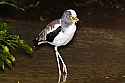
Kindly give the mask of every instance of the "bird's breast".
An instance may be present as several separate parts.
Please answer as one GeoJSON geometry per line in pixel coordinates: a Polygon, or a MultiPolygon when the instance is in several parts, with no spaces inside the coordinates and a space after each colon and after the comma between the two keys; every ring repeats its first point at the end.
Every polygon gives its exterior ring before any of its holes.
{"type": "Polygon", "coordinates": [[[69,35],[75,34],[74,33],[76,30],[76,26],[75,25],[73,26],[74,25],[66,27],[64,29],[64,34],[69,35]]]}
{"type": "Polygon", "coordinates": [[[65,45],[70,41],[71,41],[71,40],[73,37],[76,30],[76,26],[68,26],[70,27],[65,27],[64,30],[61,31],[55,38],[53,42],[53,44],[58,46],[65,45]]]}

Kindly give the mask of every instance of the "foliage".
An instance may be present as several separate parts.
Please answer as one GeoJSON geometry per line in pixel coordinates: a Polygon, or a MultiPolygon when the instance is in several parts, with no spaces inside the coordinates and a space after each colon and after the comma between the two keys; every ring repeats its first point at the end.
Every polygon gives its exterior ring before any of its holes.
{"type": "Polygon", "coordinates": [[[9,66],[7,67],[12,67],[12,65],[15,61],[15,58],[13,54],[13,51],[17,49],[18,48],[22,48],[27,52],[25,53],[31,54],[32,52],[32,48],[23,40],[18,36],[20,35],[15,35],[9,32],[8,29],[7,23],[0,23],[0,67],[4,70],[5,69],[5,65],[9,66]]]}
{"type": "Polygon", "coordinates": [[[16,10],[19,10],[24,11],[24,9],[19,7],[18,8],[17,1],[18,0],[1,0],[0,2],[0,6],[3,5],[8,5],[12,7],[16,8],[16,10]]]}
{"type": "Polygon", "coordinates": [[[13,3],[15,3],[15,5],[17,0],[1,0],[1,3],[3,1],[13,3]]]}
{"type": "Polygon", "coordinates": [[[5,4],[12,5],[10,6],[16,5],[16,0],[1,0],[0,3],[1,4],[5,4]]]}

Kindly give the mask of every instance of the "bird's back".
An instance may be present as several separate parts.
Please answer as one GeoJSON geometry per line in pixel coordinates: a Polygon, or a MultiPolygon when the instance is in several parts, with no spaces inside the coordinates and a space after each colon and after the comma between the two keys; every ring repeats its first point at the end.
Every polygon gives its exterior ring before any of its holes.
{"type": "Polygon", "coordinates": [[[49,23],[39,34],[36,38],[35,40],[38,42],[42,41],[46,41],[47,39],[47,35],[52,32],[58,28],[59,28],[60,25],[61,27],[61,23],[60,19],[56,19],[58,20],[55,20],[49,23]]]}

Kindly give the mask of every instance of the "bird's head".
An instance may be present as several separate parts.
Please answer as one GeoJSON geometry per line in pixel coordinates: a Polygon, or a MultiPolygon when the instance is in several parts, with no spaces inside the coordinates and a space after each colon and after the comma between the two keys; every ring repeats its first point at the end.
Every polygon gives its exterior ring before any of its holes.
{"type": "Polygon", "coordinates": [[[77,17],[77,15],[75,11],[71,9],[64,11],[63,15],[62,16],[62,20],[66,23],[71,23],[69,24],[73,23],[74,23],[74,24],[78,22],[79,20],[77,17]]]}

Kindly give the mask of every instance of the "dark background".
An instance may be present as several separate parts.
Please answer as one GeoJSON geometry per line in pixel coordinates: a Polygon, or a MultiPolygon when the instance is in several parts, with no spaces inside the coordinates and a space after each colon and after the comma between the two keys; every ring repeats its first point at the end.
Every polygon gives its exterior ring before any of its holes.
{"type": "MultiPolygon", "coordinates": [[[[32,0],[17,0],[17,4],[19,8],[24,8],[24,11],[8,6],[4,7],[0,6],[2,13],[0,12],[2,19],[6,20],[9,24],[11,28],[9,29],[13,32],[19,33],[27,42],[32,45],[32,41],[35,34],[39,33],[42,27],[54,19],[59,18],[62,14],[64,10],[69,9],[74,9],[77,13],[80,20],[77,25],[77,31],[73,40],[69,45],[60,49],[60,52],[66,63],[68,68],[68,78],[66,83],[125,83],[125,1],[123,0],[51,0],[53,1],[47,0],[42,0],[38,1],[32,0]],[[36,5],[37,1],[40,3],[36,5]],[[42,19],[40,22],[40,15],[42,19]]],[[[16,58],[16,64],[12,70],[5,69],[7,70],[4,72],[0,72],[0,83],[17,83],[18,80],[21,83],[56,83],[57,81],[58,74],[55,56],[54,52],[52,47],[46,45],[39,48],[39,49],[34,51],[31,58],[25,54],[21,50],[20,54],[15,54],[16,58]]]]}

